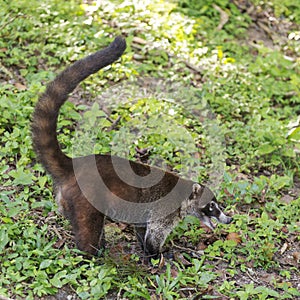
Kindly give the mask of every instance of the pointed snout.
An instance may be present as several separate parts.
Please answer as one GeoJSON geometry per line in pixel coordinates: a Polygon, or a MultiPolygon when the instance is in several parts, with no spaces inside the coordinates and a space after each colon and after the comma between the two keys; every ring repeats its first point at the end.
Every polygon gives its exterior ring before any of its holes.
{"type": "Polygon", "coordinates": [[[230,224],[233,220],[233,218],[228,216],[227,215],[227,220],[226,224],[230,224]]]}
{"type": "Polygon", "coordinates": [[[233,218],[229,216],[227,216],[222,212],[219,217],[219,222],[224,224],[228,224],[232,222],[233,218]]]}

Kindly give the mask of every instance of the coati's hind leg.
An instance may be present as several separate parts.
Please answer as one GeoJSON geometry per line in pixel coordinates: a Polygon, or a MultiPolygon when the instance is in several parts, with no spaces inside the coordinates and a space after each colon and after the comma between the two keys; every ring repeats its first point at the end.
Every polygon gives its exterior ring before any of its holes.
{"type": "Polygon", "coordinates": [[[105,247],[105,241],[103,231],[105,216],[92,205],[84,196],[79,188],[75,177],[71,177],[68,181],[65,181],[63,185],[57,186],[56,191],[56,200],[59,206],[60,212],[70,221],[78,249],[96,256],[100,249],[105,247]]]}
{"type": "Polygon", "coordinates": [[[85,200],[86,201],[85,205],[81,206],[73,207],[76,209],[74,217],[71,221],[76,242],[78,248],[83,251],[95,255],[99,254],[99,251],[105,247],[104,229],[105,216],[85,200]]]}
{"type": "Polygon", "coordinates": [[[77,246],[80,250],[96,255],[99,253],[100,249],[105,247],[105,241],[103,231],[105,218],[102,214],[95,210],[94,212],[89,212],[85,215],[77,218],[75,227],[73,224],[73,229],[77,246]]]}

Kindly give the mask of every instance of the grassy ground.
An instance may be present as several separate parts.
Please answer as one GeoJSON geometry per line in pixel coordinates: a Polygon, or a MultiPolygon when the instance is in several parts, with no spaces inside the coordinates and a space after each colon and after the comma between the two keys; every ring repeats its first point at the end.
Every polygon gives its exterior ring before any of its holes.
{"type": "Polygon", "coordinates": [[[299,299],[300,225],[299,221],[300,201],[299,153],[300,149],[300,61],[300,5],[291,0],[251,1],[226,0],[144,1],[31,1],[3,0],[0,13],[0,120],[1,146],[0,179],[0,295],[17,299],[299,299]],[[123,224],[107,223],[108,250],[102,258],[88,259],[73,246],[73,239],[68,222],[59,215],[52,194],[51,181],[37,162],[32,149],[29,126],[33,107],[48,81],[69,63],[105,46],[119,33],[127,37],[128,49],[120,61],[86,80],[75,92],[63,108],[59,124],[60,139],[67,153],[79,155],[93,152],[104,153],[110,151],[130,158],[164,166],[185,176],[208,184],[214,188],[220,201],[234,217],[234,222],[227,226],[220,226],[213,232],[206,229],[197,220],[189,218],[179,225],[168,240],[164,257],[150,265],[142,264],[142,254],[133,236],[131,228],[123,224]]]}

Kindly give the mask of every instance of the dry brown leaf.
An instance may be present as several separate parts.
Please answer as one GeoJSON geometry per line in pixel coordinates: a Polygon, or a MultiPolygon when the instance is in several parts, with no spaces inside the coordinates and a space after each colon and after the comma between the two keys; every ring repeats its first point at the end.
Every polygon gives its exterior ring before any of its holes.
{"type": "Polygon", "coordinates": [[[129,226],[127,224],[123,223],[118,223],[118,226],[121,231],[123,231],[129,226]]]}
{"type": "Polygon", "coordinates": [[[234,232],[232,232],[228,234],[226,238],[228,240],[232,240],[236,242],[236,244],[240,244],[241,242],[241,238],[239,234],[234,232]]]}
{"type": "Polygon", "coordinates": [[[175,261],[179,262],[185,266],[187,266],[191,265],[191,262],[190,262],[184,258],[184,257],[180,252],[176,252],[175,251],[174,256],[175,261]]]}
{"type": "Polygon", "coordinates": [[[161,254],[159,263],[158,268],[161,269],[163,268],[165,264],[165,260],[163,255],[161,254]]]}
{"type": "Polygon", "coordinates": [[[131,258],[131,254],[126,254],[122,256],[122,260],[127,263],[128,262],[129,262],[131,258]]]}
{"type": "Polygon", "coordinates": [[[233,195],[226,189],[225,188],[224,192],[227,196],[231,197],[233,195]]]}
{"type": "Polygon", "coordinates": [[[280,200],[282,202],[289,204],[293,201],[294,198],[291,196],[287,194],[287,195],[282,196],[280,200]]]}
{"type": "Polygon", "coordinates": [[[280,250],[280,254],[282,255],[287,249],[288,248],[288,244],[286,243],[284,243],[280,250]]]}
{"type": "Polygon", "coordinates": [[[208,247],[205,243],[201,241],[197,246],[197,250],[204,250],[208,247]]]}
{"type": "Polygon", "coordinates": [[[28,88],[26,86],[22,84],[17,82],[17,83],[14,84],[14,85],[17,89],[23,91],[21,90],[25,90],[28,88]]]}
{"type": "Polygon", "coordinates": [[[294,252],[292,255],[294,260],[298,263],[300,262],[300,252],[294,252]]]}
{"type": "Polygon", "coordinates": [[[52,246],[56,249],[61,249],[65,243],[66,242],[65,239],[60,239],[52,246]]]}
{"type": "Polygon", "coordinates": [[[175,268],[171,268],[170,273],[171,271],[171,275],[174,279],[175,278],[178,276],[178,272],[175,268]]]}

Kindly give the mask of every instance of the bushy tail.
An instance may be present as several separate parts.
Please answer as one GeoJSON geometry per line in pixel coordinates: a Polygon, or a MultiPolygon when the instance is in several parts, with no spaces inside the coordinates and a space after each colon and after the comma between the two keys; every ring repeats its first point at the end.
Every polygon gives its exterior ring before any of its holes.
{"type": "Polygon", "coordinates": [[[90,75],[94,73],[117,60],[123,53],[126,47],[126,41],[121,37],[117,37],[109,46],[87,57],[76,62],[61,73],[48,85],[46,90],[37,103],[33,114],[32,131],[34,148],[40,161],[48,172],[52,175],[55,180],[59,181],[66,177],[72,170],[72,160],[61,151],[57,138],[57,119],[60,108],[67,99],[69,94],[75,89],[78,84],[90,75]]]}

